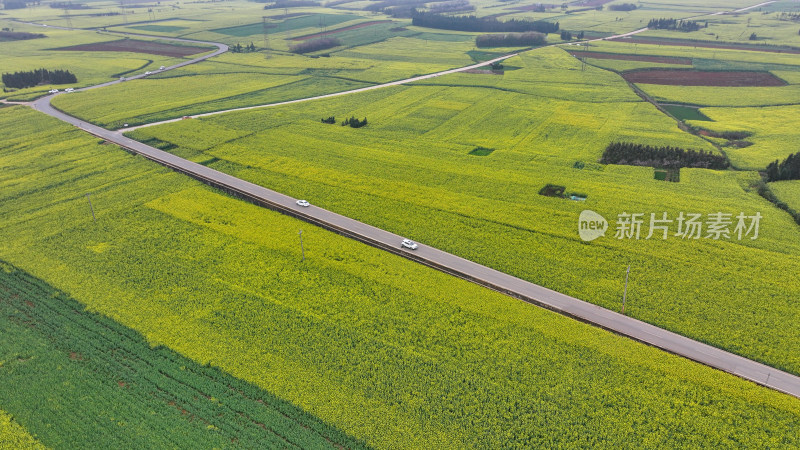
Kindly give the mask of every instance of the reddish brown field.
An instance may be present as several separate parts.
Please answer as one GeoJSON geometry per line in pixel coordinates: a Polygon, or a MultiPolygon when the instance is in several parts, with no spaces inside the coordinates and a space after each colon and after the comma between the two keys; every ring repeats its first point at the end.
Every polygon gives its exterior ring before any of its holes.
{"type": "Polygon", "coordinates": [[[672,57],[664,56],[653,56],[639,55],[623,54],[594,52],[572,51],[569,53],[576,57],[583,57],[599,59],[625,60],[634,61],[640,61],[658,63],[690,65],[692,64],[691,58],[672,57]]]}
{"type": "Polygon", "coordinates": [[[317,38],[326,36],[346,31],[365,27],[381,23],[391,22],[391,20],[378,20],[374,21],[365,22],[333,30],[302,36],[291,38],[291,40],[305,40],[317,38]]]}
{"type": "Polygon", "coordinates": [[[722,43],[684,40],[684,41],[653,38],[648,38],[624,37],[626,38],[614,39],[614,41],[629,43],[653,45],[678,46],[706,48],[743,50],[766,52],[800,54],[800,50],[789,48],[782,48],[744,44],[740,45],[729,43],[722,43]]]}
{"type": "Polygon", "coordinates": [[[667,85],[687,86],[747,87],[783,86],[787,83],[768,72],[729,72],[682,70],[643,70],[623,74],[623,78],[630,82],[635,83],[667,85]]]}
{"type": "Polygon", "coordinates": [[[123,39],[123,40],[104,42],[100,43],[86,44],[60,48],[56,50],[71,51],[96,51],[119,52],[130,52],[151,54],[172,57],[181,57],[188,56],[209,51],[209,48],[173,45],[149,41],[145,41],[130,39],[123,39]]]}

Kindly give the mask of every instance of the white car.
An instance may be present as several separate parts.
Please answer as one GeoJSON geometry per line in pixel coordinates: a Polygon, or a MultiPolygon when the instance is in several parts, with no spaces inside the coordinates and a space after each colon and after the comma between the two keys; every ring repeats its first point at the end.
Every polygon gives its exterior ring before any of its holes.
{"type": "Polygon", "coordinates": [[[411,240],[407,239],[403,239],[402,244],[401,242],[401,247],[407,248],[411,250],[415,250],[418,248],[418,244],[411,240]]]}
{"type": "Polygon", "coordinates": [[[297,200],[296,204],[299,206],[303,207],[307,207],[311,205],[310,204],[308,201],[304,200],[297,200]]]}
{"type": "Polygon", "coordinates": [[[49,93],[54,94],[52,93],[57,93],[60,91],[57,89],[53,89],[49,90],[49,93]]]}
{"type": "Polygon", "coordinates": [[[146,71],[144,75],[149,75],[153,73],[149,71],[146,71]]]}
{"type": "Polygon", "coordinates": [[[163,70],[167,67],[164,66],[160,66],[159,70],[163,70]]]}
{"type": "Polygon", "coordinates": [[[66,87],[65,92],[69,93],[74,91],[74,88],[67,88],[66,87]]]}

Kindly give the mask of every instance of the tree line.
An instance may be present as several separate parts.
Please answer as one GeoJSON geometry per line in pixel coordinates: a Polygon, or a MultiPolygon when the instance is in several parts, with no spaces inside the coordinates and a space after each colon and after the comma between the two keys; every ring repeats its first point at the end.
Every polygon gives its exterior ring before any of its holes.
{"type": "Polygon", "coordinates": [[[45,38],[46,35],[38,33],[20,32],[16,32],[8,28],[4,28],[0,33],[0,41],[24,40],[40,38],[45,38]]]}
{"type": "Polygon", "coordinates": [[[2,82],[7,87],[20,89],[35,86],[41,84],[69,84],[78,82],[76,76],[67,70],[55,69],[57,70],[49,70],[41,68],[32,71],[22,72],[6,73],[2,74],[2,82]]]}
{"type": "Polygon", "coordinates": [[[471,11],[475,11],[475,6],[471,4],[466,0],[454,0],[438,3],[434,3],[429,6],[428,11],[434,13],[458,12],[471,11]]]}
{"type": "Polygon", "coordinates": [[[648,24],[648,28],[653,29],[660,29],[682,31],[687,32],[700,30],[701,26],[697,21],[681,20],[661,18],[662,19],[651,19],[648,24]]]}
{"type": "Polygon", "coordinates": [[[623,3],[621,4],[613,4],[609,6],[609,10],[614,11],[631,11],[637,9],[637,5],[630,3],[623,3]]]}
{"type": "Polygon", "coordinates": [[[480,18],[473,15],[467,16],[453,16],[417,11],[412,14],[412,25],[422,27],[473,32],[525,32],[534,31],[542,33],[556,33],[559,29],[559,22],[553,23],[542,21],[534,21],[515,19],[507,21],[500,21],[495,18],[480,18]]]}
{"type": "Polygon", "coordinates": [[[794,154],[790,154],[784,161],[780,162],[776,160],[768,165],[766,170],[767,180],[769,182],[785,180],[800,180],[800,152],[794,154]]]}
{"type": "Polygon", "coordinates": [[[319,39],[308,40],[291,46],[289,49],[290,52],[299,54],[317,51],[335,47],[341,45],[340,39],[334,38],[321,38],[319,39]]]}
{"type": "Polygon", "coordinates": [[[725,156],[703,151],[687,150],[681,148],[668,146],[658,147],[647,145],[619,142],[615,142],[608,145],[604,152],[600,162],[604,164],[616,164],[674,169],[686,167],[693,168],[704,168],[722,170],[729,168],[729,163],[725,156]]]}
{"type": "Polygon", "coordinates": [[[239,42],[234,46],[230,46],[230,51],[234,53],[242,53],[255,52],[257,49],[253,42],[246,46],[242,46],[239,42]]]}
{"type": "Polygon", "coordinates": [[[476,37],[476,46],[480,48],[491,47],[533,46],[545,45],[547,41],[545,34],[537,32],[526,32],[524,33],[515,33],[493,34],[480,35],[476,37]]]}

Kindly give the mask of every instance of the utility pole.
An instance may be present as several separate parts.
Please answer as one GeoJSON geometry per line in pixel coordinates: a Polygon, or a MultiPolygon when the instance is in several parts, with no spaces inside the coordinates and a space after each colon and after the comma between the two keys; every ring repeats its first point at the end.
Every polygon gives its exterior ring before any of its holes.
{"type": "Polygon", "coordinates": [[[302,257],[302,261],[304,261],[304,250],[302,236],[302,230],[299,230],[299,235],[301,250],[302,257]]]}
{"type": "Polygon", "coordinates": [[[630,263],[627,267],[625,280],[625,284],[623,297],[622,314],[625,314],[626,299],[627,291],[628,281],[630,270],[630,263]]]}
{"type": "Polygon", "coordinates": [[[96,218],[95,215],[91,201],[90,196],[91,195],[87,193],[86,196],[89,204],[93,219],[94,222],[96,222],[96,218]]]}

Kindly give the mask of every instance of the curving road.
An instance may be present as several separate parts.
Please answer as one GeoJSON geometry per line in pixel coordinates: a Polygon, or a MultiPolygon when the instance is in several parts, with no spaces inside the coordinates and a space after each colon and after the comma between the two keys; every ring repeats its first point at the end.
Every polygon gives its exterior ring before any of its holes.
{"type": "MultiPolygon", "coordinates": [[[[592,304],[545,288],[429,246],[421,245],[415,252],[400,247],[401,236],[315,206],[305,208],[297,206],[293,198],[176,156],[126,137],[117,132],[86,123],[53,108],[50,103],[51,95],[29,103],[36,109],[154,161],[263,206],[270,208],[448,273],[519,299],[606,329],[774,389],[800,398],[800,377],[776,369],[592,304]]],[[[371,87],[313,98],[324,98],[392,86],[478,67],[490,63],[484,63],[371,87]]],[[[203,60],[223,52],[227,47],[222,44],[176,39],[171,40],[216,45],[218,51],[169,67],[175,68],[203,60]]],[[[117,80],[86,89],[113,84],[121,81],[117,80]]],[[[280,104],[312,100],[302,99],[280,104]]],[[[265,107],[261,105],[236,110],[265,107]]]]}

